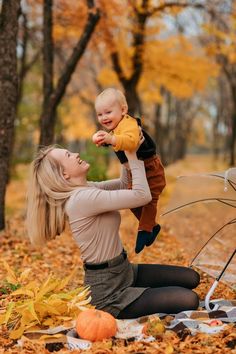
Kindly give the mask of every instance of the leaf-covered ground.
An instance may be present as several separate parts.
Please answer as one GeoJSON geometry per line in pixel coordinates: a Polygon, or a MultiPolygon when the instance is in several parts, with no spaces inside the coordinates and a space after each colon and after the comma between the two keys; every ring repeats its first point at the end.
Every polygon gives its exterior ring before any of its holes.
{"type": "MultiPolygon", "coordinates": [[[[79,251],[72,238],[69,231],[48,244],[42,249],[38,249],[31,246],[26,236],[24,225],[24,206],[27,170],[25,167],[21,167],[18,178],[11,183],[8,189],[7,200],[7,226],[5,231],[1,233],[1,260],[5,260],[15,271],[20,273],[27,268],[31,269],[30,278],[42,281],[52,272],[57,277],[66,277],[74,268],[78,268],[72,286],[77,287],[82,284],[83,270],[79,251]]],[[[109,340],[102,342],[94,343],[91,350],[86,353],[163,353],[167,354],[176,353],[220,353],[236,353],[236,327],[230,323],[224,331],[216,335],[199,334],[192,336],[186,331],[177,336],[174,332],[168,331],[155,341],[150,343],[138,342],[123,340],[109,340]]],[[[180,243],[177,236],[168,234],[168,225],[164,225],[157,242],[152,246],[146,249],[137,256],[134,251],[137,223],[130,211],[122,211],[122,217],[121,234],[124,245],[132,262],[165,263],[183,265],[188,265],[189,255],[180,243]]],[[[226,169],[223,164],[217,164],[209,158],[202,158],[190,157],[167,168],[167,178],[168,184],[160,202],[160,212],[163,210],[173,190],[176,176],[188,172],[198,172],[226,169]]],[[[76,353],[80,351],[70,351],[62,346],[48,345],[46,349],[44,345],[27,342],[20,348],[15,341],[9,339],[8,333],[3,326],[0,335],[0,353],[46,353],[57,350],[61,353],[76,353]]],[[[221,283],[215,292],[214,297],[231,299],[235,298],[235,292],[221,283]]],[[[202,300],[213,280],[205,274],[201,272],[201,285],[196,289],[202,300]]],[[[4,268],[0,266],[0,280],[5,278],[6,274],[4,268]]],[[[112,166],[111,175],[116,173],[118,166],[112,166]]]]}

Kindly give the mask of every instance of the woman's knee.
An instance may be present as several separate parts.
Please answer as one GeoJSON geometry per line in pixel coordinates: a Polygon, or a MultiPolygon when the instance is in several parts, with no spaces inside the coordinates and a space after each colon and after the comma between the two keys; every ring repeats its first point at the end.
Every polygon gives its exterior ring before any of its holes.
{"type": "Polygon", "coordinates": [[[192,277],[192,288],[195,288],[199,285],[200,281],[200,274],[196,271],[192,269],[192,274],[193,272],[192,277]]]}
{"type": "Polygon", "coordinates": [[[190,310],[196,310],[199,306],[199,296],[193,291],[192,290],[190,294],[189,292],[188,299],[188,306],[190,310]]]}
{"type": "Polygon", "coordinates": [[[198,272],[190,268],[188,270],[187,280],[188,286],[189,289],[193,289],[195,288],[199,285],[200,281],[200,276],[198,272]]]}

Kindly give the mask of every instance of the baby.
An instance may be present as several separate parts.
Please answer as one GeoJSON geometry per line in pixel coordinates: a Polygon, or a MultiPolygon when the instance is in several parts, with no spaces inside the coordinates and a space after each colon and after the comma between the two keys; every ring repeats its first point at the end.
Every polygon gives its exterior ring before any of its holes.
{"type": "MultiPolygon", "coordinates": [[[[108,88],[98,95],[95,101],[95,108],[99,122],[106,131],[100,130],[93,135],[92,140],[98,146],[107,145],[111,145],[121,163],[128,167],[128,162],[123,150],[131,151],[136,149],[140,140],[140,133],[139,126],[141,126],[141,121],[128,115],[128,105],[124,94],[119,90],[112,88],[108,88]]],[[[145,139],[137,151],[137,157],[144,162],[148,182],[152,196],[152,201],[143,207],[132,209],[132,211],[139,221],[139,225],[136,243],[135,252],[138,253],[142,251],[145,246],[150,246],[156,238],[161,228],[159,224],[156,224],[157,202],[161,193],[165,186],[165,178],[164,169],[159,157],[156,154],[156,145],[149,135],[142,129],[143,135],[145,139]]],[[[131,175],[129,172],[129,188],[131,188],[131,175]]]]}

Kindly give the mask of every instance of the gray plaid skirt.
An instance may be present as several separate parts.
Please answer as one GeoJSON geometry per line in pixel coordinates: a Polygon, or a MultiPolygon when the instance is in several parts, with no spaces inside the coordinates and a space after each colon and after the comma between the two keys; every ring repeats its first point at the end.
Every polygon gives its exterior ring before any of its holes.
{"type": "Polygon", "coordinates": [[[139,287],[135,287],[135,283],[137,275],[138,265],[132,264],[129,262],[128,258],[123,256],[127,254],[124,250],[120,255],[106,262],[106,267],[103,269],[88,269],[90,265],[85,263],[84,268],[85,272],[84,285],[90,287],[91,295],[92,299],[90,303],[98,309],[111,313],[115,317],[117,317],[121,310],[122,310],[135,300],[141,296],[141,294],[148,288],[139,287]]]}

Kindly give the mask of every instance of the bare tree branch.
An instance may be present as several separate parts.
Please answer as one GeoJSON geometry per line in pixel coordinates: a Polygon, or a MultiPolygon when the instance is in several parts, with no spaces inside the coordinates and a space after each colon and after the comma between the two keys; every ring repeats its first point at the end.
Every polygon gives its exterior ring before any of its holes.
{"type": "MultiPolygon", "coordinates": [[[[89,12],[87,22],[84,29],[81,37],[75,47],[70,58],[69,58],[62,74],[58,81],[57,87],[56,87],[54,92],[51,101],[54,107],[58,104],[65,92],[66,87],[69,82],[72,75],[79,60],[82,56],[86,48],[88,42],[100,17],[98,9],[96,9],[96,12],[89,12]]],[[[91,10],[93,2],[92,0],[87,0],[88,4],[91,10]]]]}
{"type": "Polygon", "coordinates": [[[47,145],[53,142],[56,109],[60,102],[66,90],[66,88],[70,80],[78,62],[84,53],[84,52],[96,26],[100,18],[100,13],[98,9],[94,4],[94,0],[87,0],[87,5],[89,10],[87,20],[84,28],[82,32],[81,36],[73,50],[71,55],[68,60],[55,88],[49,98],[47,106],[45,106],[41,117],[41,128],[40,145],[47,145]]]}
{"type": "Polygon", "coordinates": [[[125,85],[127,81],[127,78],[126,78],[121,66],[119,58],[119,55],[117,51],[114,51],[110,54],[114,70],[116,73],[120,81],[123,85],[125,85]]]}

